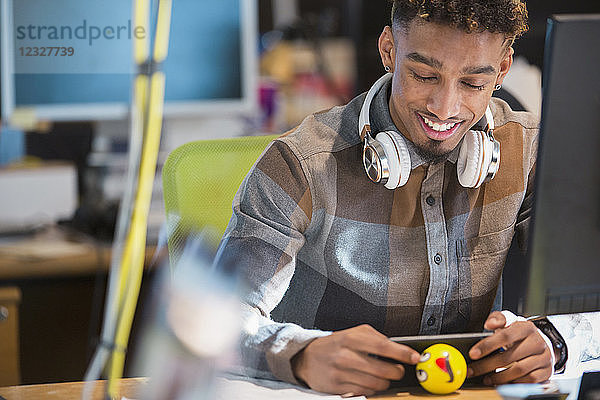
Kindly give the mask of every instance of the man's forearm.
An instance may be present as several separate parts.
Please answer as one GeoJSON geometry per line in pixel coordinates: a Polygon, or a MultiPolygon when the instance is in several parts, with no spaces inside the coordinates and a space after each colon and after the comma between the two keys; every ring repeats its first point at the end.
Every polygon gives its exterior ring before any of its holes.
{"type": "Polygon", "coordinates": [[[300,384],[292,371],[292,358],[308,344],[316,338],[328,336],[332,332],[305,329],[296,324],[288,323],[278,323],[260,315],[259,311],[247,305],[243,305],[243,310],[246,326],[253,327],[244,331],[242,335],[240,348],[242,367],[247,375],[256,377],[286,381],[291,383],[300,384]]]}

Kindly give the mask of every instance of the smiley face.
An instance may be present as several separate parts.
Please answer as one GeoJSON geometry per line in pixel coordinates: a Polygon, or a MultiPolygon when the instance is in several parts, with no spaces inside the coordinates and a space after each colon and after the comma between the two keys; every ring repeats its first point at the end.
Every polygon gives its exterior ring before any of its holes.
{"type": "Polygon", "coordinates": [[[446,394],[454,392],[461,387],[466,377],[467,368],[465,359],[459,351],[450,345],[444,344],[436,344],[429,347],[422,353],[421,358],[416,367],[416,375],[419,382],[427,391],[436,394],[446,394]]]}

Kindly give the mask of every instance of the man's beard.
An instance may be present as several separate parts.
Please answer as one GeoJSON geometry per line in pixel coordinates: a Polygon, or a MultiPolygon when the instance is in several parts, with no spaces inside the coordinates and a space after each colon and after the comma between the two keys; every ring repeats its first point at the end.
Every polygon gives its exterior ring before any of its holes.
{"type": "Polygon", "coordinates": [[[431,140],[429,142],[430,146],[424,147],[415,145],[414,148],[415,152],[427,163],[436,163],[441,162],[446,160],[448,156],[454,149],[449,150],[443,149],[441,147],[442,142],[438,142],[431,140]]]}

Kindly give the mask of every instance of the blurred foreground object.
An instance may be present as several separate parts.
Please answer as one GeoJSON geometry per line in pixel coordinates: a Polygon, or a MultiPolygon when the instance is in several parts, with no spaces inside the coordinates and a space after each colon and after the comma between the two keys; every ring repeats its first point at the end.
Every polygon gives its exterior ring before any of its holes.
{"type": "MultiPolygon", "coordinates": [[[[118,398],[116,381],[122,377],[125,361],[125,357],[141,284],[144,263],[149,211],[162,131],[165,87],[165,76],[160,67],[167,56],[172,4],[172,0],[160,0],[157,5],[152,48],[150,38],[146,36],[134,41],[134,59],[138,70],[133,83],[133,100],[131,104],[130,141],[126,190],[122,199],[118,217],[111,262],[111,268],[100,342],[85,375],[85,380],[90,383],[99,378],[104,367],[108,366],[107,398],[118,398]]],[[[135,24],[144,27],[149,31],[151,7],[149,0],[133,1],[135,24]]],[[[89,385],[82,397],[89,398],[89,385]]]]}
{"type": "MultiPolygon", "coordinates": [[[[182,255],[173,267],[173,275],[169,274],[169,268],[164,268],[156,284],[152,316],[145,330],[140,351],[136,358],[136,373],[152,378],[143,399],[193,399],[197,400],[214,398],[214,382],[216,374],[233,362],[235,356],[234,348],[237,343],[241,327],[241,317],[238,297],[235,288],[235,280],[211,269],[213,253],[210,245],[203,239],[188,242],[182,255]]],[[[201,232],[193,237],[204,237],[201,232]]]]}

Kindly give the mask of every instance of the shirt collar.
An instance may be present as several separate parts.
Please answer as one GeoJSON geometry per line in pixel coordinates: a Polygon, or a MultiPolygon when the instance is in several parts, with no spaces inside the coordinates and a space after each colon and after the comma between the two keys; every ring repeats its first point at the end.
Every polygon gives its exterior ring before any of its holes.
{"type": "MultiPolygon", "coordinates": [[[[370,120],[374,132],[393,131],[400,135],[405,139],[411,160],[411,169],[414,169],[424,164],[432,163],[436,157],[424,157],[416,150],[416,146],[400,132],[394,123],[391,117],[389,107],[389,91],[392,83],[390,79],[375,96],[371,105],[370,114],[370,120]]],[[[452,163],[456,163],[462,142],[462,140],[445,158],[452,163]]]]}

